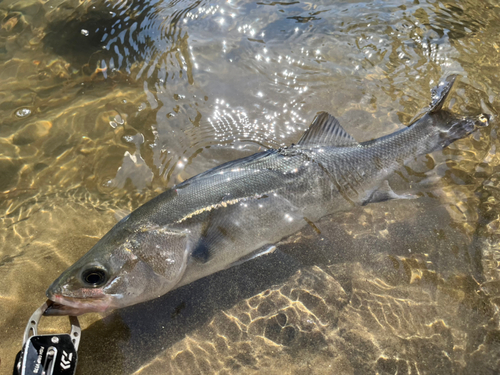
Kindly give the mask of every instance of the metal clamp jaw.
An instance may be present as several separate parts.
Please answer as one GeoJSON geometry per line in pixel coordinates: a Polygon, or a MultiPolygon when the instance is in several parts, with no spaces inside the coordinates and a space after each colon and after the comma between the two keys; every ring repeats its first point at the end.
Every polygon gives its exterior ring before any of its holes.
{"type": "Polygon", "coordinates": [[[23,341],[23,348],[17,355],[14,367],[14,375],[70,375],[75,373],[77,362],[77,351],[81,334],[81,329],[77,317],[71,316],[69,318],[71,326],[71,334],[42,335],[38,335],[38,325],[42,316],[52,303],[52,301],[47,301],[33,313],[25,329],[23,341]]]}

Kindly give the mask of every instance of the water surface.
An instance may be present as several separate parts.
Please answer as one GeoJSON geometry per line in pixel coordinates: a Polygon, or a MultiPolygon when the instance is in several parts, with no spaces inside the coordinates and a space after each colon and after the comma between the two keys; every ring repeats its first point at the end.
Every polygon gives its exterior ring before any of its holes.
{"type": "MultiPolygon", "coordinates": [[[[267,1],[63,1],[5,0],[0,3],[0,323],[0,373],[9,374],[29,315],[43,302],[46,287],[114,225],[121,212],[130,211],[176,183],[222,163],[266,149],[295,143],[318,111],[330,111],[358,141],[366,141],[405,127],[430,103],[430,89],[447,74],[460,74],[447,107],[466,116],[484,112],[498,116],[500,77],[500,7],[495,0],[267,1]]],[[[102,316],[91,313],[80,318],[83,327],[78,374],[259,374],[497,374],[500,367],[500,221],[500,161],[497,156],[497,120],[490,127],[441,151],[415,160],[396,173],[390,184],[405,190],[410,187],[422,198],[369,205],[327,219],[285,241],[278,252],[198,281],[158,299],[102,316]]],[[[68,329],[67,319],[46,318],[40,326],[47,333],[68,329]]]]}

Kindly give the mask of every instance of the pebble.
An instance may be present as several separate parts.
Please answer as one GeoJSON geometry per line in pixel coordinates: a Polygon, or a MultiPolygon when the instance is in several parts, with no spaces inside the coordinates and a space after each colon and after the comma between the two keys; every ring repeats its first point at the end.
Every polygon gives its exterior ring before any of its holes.
{"type": "Polygon", "coordinates": [[[16,116],[22,118],[29,116],[31,114],[31,110],[27,108],[22,108],[16,111],[16,116]]]}

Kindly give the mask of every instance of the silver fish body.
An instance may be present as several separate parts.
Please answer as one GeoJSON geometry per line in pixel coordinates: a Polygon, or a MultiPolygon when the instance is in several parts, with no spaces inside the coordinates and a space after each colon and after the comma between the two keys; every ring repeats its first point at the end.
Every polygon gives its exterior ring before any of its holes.
{"type": "Polygon", "coordinates": [[[91,311],[104,311],[134,304],[158,297],[178,287],[265,253],[269,247],[323,217],[361,205],[400,197],[391,190],[386,179],[404,163],[418,156],[443,148],[489,122],[490,116],[462,117],[441,109],[455,79],[453,75],[436,89],[438,93],[428,112],[409,127],[373,141],[358,143],[344,130],[333,116],[323,112],[318,115],[297,145],[277,150],[270,150],[224,164],[194,177],[166,191],[139,208],[118,223],[85,255],[59,277],[48,289],[47,296],[57,303],[50,313],[76,315],[91,311]]]}

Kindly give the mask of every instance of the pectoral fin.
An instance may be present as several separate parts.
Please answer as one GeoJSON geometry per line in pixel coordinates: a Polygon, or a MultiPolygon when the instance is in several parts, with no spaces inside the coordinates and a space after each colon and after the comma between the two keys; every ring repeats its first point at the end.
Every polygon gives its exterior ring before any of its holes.
{"type": "Polygon", "coordinates": [[[197,261],[201,263],[207,263],[210,259],[212,255],[210,250],[210,246],[204,238],[201,238],[193,250],[191,254],[191,257],[195,259],[197,261]]]}
{"type": "Polygon", "coordinates": [[[406,194],[400,195],[395,193],[391,188],[387,180],[384,181],[379,188],[374,190],[367,198],[367,199],[363,201],[362,205],[364,206],[370,203],[382,202],[394,199],[413,199],[417,197],[410,194],[406,194]]]}

